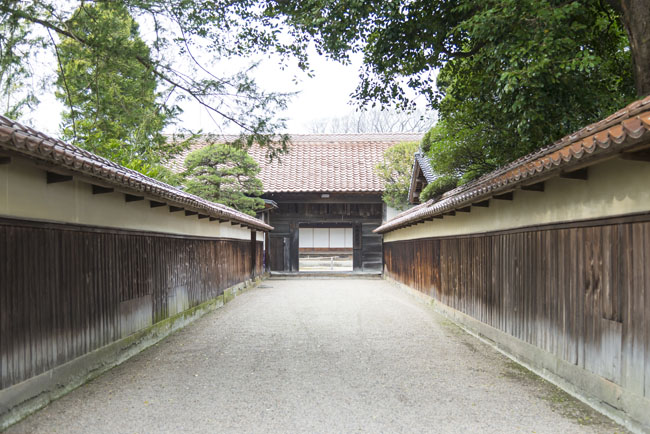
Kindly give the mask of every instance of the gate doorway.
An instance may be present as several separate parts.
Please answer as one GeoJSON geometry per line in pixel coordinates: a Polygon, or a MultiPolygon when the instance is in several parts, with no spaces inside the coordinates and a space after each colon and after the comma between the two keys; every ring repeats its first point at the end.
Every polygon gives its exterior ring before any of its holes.
{"type": "Polygon", "coordinates": [[[336,227],[326,226],[300,225],[299,230],[299,271],[304,272],[353,272],[354,235],[354,231],[352,226],[345,227],[337,226],[336,227]]]}

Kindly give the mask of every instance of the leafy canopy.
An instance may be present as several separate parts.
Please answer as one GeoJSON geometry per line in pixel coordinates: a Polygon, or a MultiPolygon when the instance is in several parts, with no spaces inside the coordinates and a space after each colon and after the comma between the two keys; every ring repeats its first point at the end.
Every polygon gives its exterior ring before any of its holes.
{"type": "Polygon", "coordinates": [[[440,123],[429,136],[430,141],[423,144],[438,175],[465,182],[604,117],[629,102],[635,95],[628,40],[615,11],[599,0],[572,1],[550,0],[477,0],[353,1],[307,0],[272,3],[268,13],[283,15],[301,36],[314,40],[320,50],[337,59],[346,60],[351,53],[362,52],[364,61],[360,83],[354,95],[360,103],[396,104],[404,108],[412,107],[414,96],[426,96],[430,106],[439,110],[440,123]]]}
{"type": "Polygon", "coordinates": [[[385,203],[394,208],[400,210],[404,210],[408,205],[408,195],[414,154],[418,151],[418,142],[403,142],[389,148],[385,151],[383,162],[377,165],[375,169],[377,174],[385,182],[385,187],[382,198],[385,203]]]}
{"type": "Polygon", "coordinates": [[[56,96],[68,107],[63,114],[62,137],[72,143],[127,167],[155,177],[165,178],[166,172],[160,163],[166,161],[179,151],[179,146],[168,140],[161,132],[179,112],[175,107],[164,107],[160,102],[162,95],[158,92],[159,78],[137,58],[150,59],[150,49],[139,36],[138,26],[125,8],[118,1],[94,5],[86,5],[78,9],[67,24],[69,29],[96,47],[101,47],[101,51],[93,51],[87,46],[70,37],[63,37],[57,49],[59,65],[56,96]],[[125,56],[99,55],[98,53],[122,52],[125,56]]]}
{"type": "Polygon", "coordinates": [[[256,212],[264,208],[264,201],[258,197],[262,194],[262,183],[257,177],[260,171],[258,164],[243,148],[229,144],[211,144],[189,154],[185,161],[186,170],[184,178],[185,191],[211,201],[223,204],[254,216],[256,212]]]}
{"type": "MultiPolygon", "coordinates": [[[[52,54],[56,53],[57,43],[72,40],[76,41],[85,51],[84,57],[98,61],[134,68],[134,63],[139,63],[159,80],[158,92],[165,95],[161,109],[163,113],[173,113],[176,106],[182,101],[191,100],[202,106],[215,121],[216,127],[235,125],[242,133],[238,143],[249,146],[254,142],[268,149],[268,156],[273,157],[286,150],[288,135],[278,133],[285,127],[285,121],[277,115],[285,107],[290,94],[263,91],[251,77],[251,65],[236,72],[229,61],[234,57],[245,58],[271,52],[279,53],[285,63],[291,58],[296,58],[302,67],[307,69],[304,51],[298,48],[298,44],[282,42],[277,21],[263,15],[257,0],[215,0],[198,2],[187,0],[129,0],[121,2],[103,2],[44,0],[25,1],[9,0],[0,2],[0,45],[3,50],[0,65],[0,79],[15,70],[17,65],[27,65],[32,60],[30,49],[44,42],[52,54]],[[139,22],[146,25],[148,41],[151,50],[148,56],[139,42],[126,37],[127,28],[122,28],[114,37],[104,38],[110,20],[101,24],[89,17],[99,10],[113,10],[115,20],[125,10],[139,22]],[[2,43],[12,38],[21,43],[2,43]],[[17,29],[24,29],[22,36],[17,29]]],[[[36,95],[39,89],[26,89],[35,75],[33,70],[25,70],[11,80],[12,86],[23,84],[25,94],[36,95]]]]}

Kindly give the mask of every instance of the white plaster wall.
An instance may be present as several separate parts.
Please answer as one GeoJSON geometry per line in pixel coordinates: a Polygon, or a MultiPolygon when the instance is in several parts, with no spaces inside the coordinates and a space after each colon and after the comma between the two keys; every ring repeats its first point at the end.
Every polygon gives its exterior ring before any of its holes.
{"type": "MultiPolygon", "coordinates": [[[[383,217],[383,222],[385,222],[393,218],[403,211],[398,210],[395,208],[385,205],[385,214],[383,217]]],[[[411,209],[412,206],[407,207],[411,209]]]]}
{"type": "Polygon", "coordinates": [[[197,216],[185,216],[183,211],[170,213],[168,207],[151,208],[148,200],[126,203],[122,192],[116,191],[112,193],[93,195],[91,185],[76,178],[72,181],[50,184],[46,184],[46,172],[36,167],[29,161],[19,158],[13,158],[10,164],[0,165],[0,216],[6,217],[32,219],[64,223],[68,223],[196,236],[231,238],[250,240],[250,229],[233,225],[229,222],[210,221],[206,219],[199,220],[197,216]]]}
{"type": "Polygon", "coordinates": [[[650,163],[645,162],[621,160],[617,158],[589,167],[589,176],[587,181],[560,178],[556,177],[546,180],[544,192],[536,192],[516,190],[512,201],[490,200],[489,208],[471,207],[471,213],[458,213],[454,216],[448,216],[384,234],[384,242],[421,238],[479,233],[510,229],[534,225],[565,222],[615,216],[650,211],[650,163]]]}

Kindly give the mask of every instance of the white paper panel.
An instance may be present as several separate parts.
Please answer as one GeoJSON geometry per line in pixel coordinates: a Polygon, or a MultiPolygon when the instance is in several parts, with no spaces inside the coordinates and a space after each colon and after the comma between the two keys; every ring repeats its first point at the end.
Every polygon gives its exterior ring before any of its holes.
{"type": "Polygon", "coordinates": [[[314,238],[313,232],[313,228],[299,228],[299,248],[313,248],[314,238]]]}
{"type": "Polygon", "coordinates": [[[345,248],[345,228],[330,228],[330,248],[345,248]]]}
{"type": "Polygon", "coordinates": [[[353,248],[353,228],[345,228],[345,247],[348,248],[353,248]]]}
{"type": "Polygon", "coordinates": [[[325,248],[329,247],[329,228],[314,228],[313,231],[314,248],[325,248]]]}

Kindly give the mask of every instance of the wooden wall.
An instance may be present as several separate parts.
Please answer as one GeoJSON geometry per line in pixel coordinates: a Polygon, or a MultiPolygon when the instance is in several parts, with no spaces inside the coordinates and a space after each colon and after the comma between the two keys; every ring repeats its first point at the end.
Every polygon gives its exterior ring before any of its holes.
{"type": "Polygon", "coordinates": [[[262,243],[256,241],[178,237],[168,235],[97,229],[87,227],[0,220],[0,390],[46,371],[181,311],[218,296],[227,288],[262,273],[262,243]]]}
{"type": "Polygon", "coordinates": [[[640,219],[622,219],[587,223],[571,227],[560,226],[451,238],[424,239],[392,242],[384,245],[385,273],[392,278],[433,297],[439,301],[472,317],[622,386],[642,396],[650,397],[650,223],[647,215],[640,219]]]}

